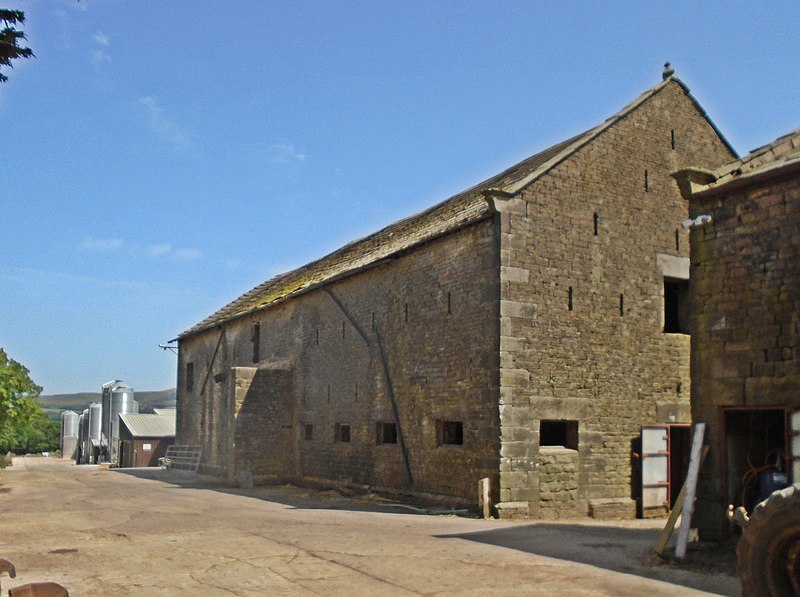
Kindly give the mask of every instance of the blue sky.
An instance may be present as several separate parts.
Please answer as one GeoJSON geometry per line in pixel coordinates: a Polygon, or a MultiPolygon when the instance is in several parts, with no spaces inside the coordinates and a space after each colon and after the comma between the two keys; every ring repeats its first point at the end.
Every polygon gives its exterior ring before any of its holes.
{"type": "Polygon", "coordinates": [[[771,2],[533,2],[410,1],[402,2],[139,0],[12,0],[3,6],[26,11],[28,43],[38,57],[5,70],[10,82],[0,85],[0,119],[4,144],[0,249],[0,346],[27,367],[46,393],[97,391],[106,380],[118,377],[139,390],[165,389],[175,385],[176,356],[157,347],[257,284],[444,199],[538,151],[601,122],[661,79],[662,64],[668,60],[740,154],[798,127],[800,2],[771,2]]]}

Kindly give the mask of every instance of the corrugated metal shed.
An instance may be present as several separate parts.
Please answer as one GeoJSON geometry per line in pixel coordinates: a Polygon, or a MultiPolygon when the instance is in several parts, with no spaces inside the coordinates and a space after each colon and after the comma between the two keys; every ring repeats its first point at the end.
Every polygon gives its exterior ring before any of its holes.
{"type": "Polygon", "coordinates": [[[176,433],[176,420],[174,414],[169,415],[133,413],[120,414],[120,419],[132,438],[146,437],[150,438],[165,437],[174,437],[176,433]]]}

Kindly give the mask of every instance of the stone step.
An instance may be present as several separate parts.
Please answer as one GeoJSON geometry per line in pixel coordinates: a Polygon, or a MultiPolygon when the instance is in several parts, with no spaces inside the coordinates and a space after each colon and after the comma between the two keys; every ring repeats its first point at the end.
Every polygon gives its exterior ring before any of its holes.
{"type": "Polygon", "coordinates": [[[596,519],[606,520],[621,519],[631,519],[636,517],[636,505],[635,501],[629,498],[605,498],[599,499],[589,500],[589,516],[596,519]]]}

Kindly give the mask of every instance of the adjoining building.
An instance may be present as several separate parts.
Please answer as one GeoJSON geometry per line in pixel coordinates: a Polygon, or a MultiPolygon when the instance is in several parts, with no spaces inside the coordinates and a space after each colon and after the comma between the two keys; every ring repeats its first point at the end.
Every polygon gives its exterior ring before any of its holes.
{"type": "Polygon", "coordinates": [[[691,216],[698,225],[691,231],[691,292],[690,327],[692,331],[691,366],[693,419],[706,423],[706,442],[710,448],[706,464],[701,473],[694,521],[704,538],[721,539],[731,531],[725,515],[729,503],[749,510],[773,490],[786,483],[800,482],[800,391],[800,130],[795,131],[741,158],[709,172],[699,168],[686,169],[675,174],[685,198],[690,200],[691,216]]]}
{"type": "Polygon", "coordinates": [[[124,413],[119,414],[119,441],[118,446],[120,467],[141,467],[158,466],[160,458],[164,457],[168,446],[175,444],[175,409],[154,409],[156,414],[124,413]]]}
{"type": "Polygon", "coordinates": [[[419,214],[393,224],[312,263],[261,284],[179,336],[177,443],[203,445],[202,470],[234,481],[241,472],[260,482],[355,486],[438,498],[451,503],[477,504],[479,480],[489,478],[498,515],[539,517],[632,515],[635,499],[647,514],[668,509],[681,472],[681,451],[690,417],[689,347],[685,307],[689,250],[687,233],[680,228],[689,210],[669,174],[688,165],[712,168],[736,155],[680,79],[666,69],[663,80],[600,125],[545,150],[419,214]],[[641,442],[642,426],[657,425],[656,442],[641,442]]]}

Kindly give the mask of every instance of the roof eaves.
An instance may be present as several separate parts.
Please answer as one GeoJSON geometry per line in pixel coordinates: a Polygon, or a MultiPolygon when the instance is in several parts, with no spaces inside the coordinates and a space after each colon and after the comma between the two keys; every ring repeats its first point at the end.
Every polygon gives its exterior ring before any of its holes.
{"type": "Polygon", "coordinates": [[[703,199],[725,193],[729,193],[735,190],[746,187],[768,180],[796,176],[800,171],[800,154],[795,154],[785,159],[770,162],[758,168],[735,177],[731,176],[724,180],[718,181],[696,191],[692,194],[693,198],[703,199]]]}
{"type": "Polygon", "coordinates": [[[384,236],[388,239],[392,237],[395,231],[401,231],[403,227],[431,216],[451,202],[459,198],[465,198],[472,194],[481,197],[475,191],[476,187],[455,195],[421,212],[398,221],[372,234],[344,245],[332,253],[289,272],[278,275],[250,290],[178,336],[177,341],[193,334],[208,330],[306,293],[370,268],[375,267],[389,259],[443,236],[483,220],[492,215],[491,205],[482,198],[473,201],[479,207],[467,208],[462,212],[464,217],[454,221],[440,229],[433,230],[408,243],[399,243],[379,256],[362,256],[360,264],[352,264],[333,274],[324,274],[318,280],[302,282],[304,272],[311,272],[319,267],[325,268],[325,262],[333,260],[338,256],[343,256],[360,245],[384,236]],[[279,281],[298,277],[297,283],[281,288],[275,288],[279,281]],[[278,294],[269,295],[271,289],[277,290],[278,294]]]}

